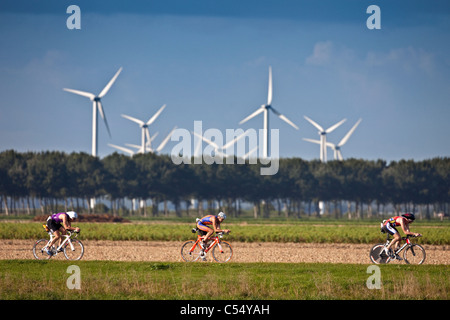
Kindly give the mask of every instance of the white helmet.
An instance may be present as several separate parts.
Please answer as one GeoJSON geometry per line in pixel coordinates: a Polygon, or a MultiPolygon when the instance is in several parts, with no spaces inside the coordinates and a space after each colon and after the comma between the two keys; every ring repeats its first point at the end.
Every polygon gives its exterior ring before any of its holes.
{"type": "Polygon", "coordinates": [[[73,211],[69,211],[68,213],[67,211],[67,215],[72,219],[74,219],[78,218],[78,214],[77,213],[73,211]]]}
{"type": "Polygon", "coordinates": [[[218,214],[218,216],[219,218],[226,219],[226,217],[225,213],[221,212],[218,214]]]}

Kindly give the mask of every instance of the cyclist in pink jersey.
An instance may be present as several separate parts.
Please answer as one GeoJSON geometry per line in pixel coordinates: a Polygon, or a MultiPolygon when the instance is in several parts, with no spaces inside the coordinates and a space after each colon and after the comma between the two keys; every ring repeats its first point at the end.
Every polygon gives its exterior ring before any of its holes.
{"type": "Polygon", "coordinates": [[[391,253],[390,249],[394,245],[398,247],[401,237],[398,231],[395,227],[397,226],[401,226],[403,231],[405,235],[422,236],[418,233],[414,233],[409,230],[409,225],[414,222],[415,218],[414,214],[410,213],[406,213],[400,216],[394,216],[387,220],[383,223],[382,231],[386,232],[393,236],[394,238],[390,243],[385,249],[386,254],[388,254],[391,258],[395,258],[401,260],[399,256],[394,253],[391,253]]]}
{"type": "Polygon", "coordinates": [[[209,215],[205,216],[199,220],[198,219],[197,225],[198,229],[202,231],[203,235],[201,244],[203,249],[205,249],[206,245],[204,241],[210,237],[214,232],[223,232],[228,233],[231,231],[227,229],[220,229],[220,223],[224,221],[226,217],[225,213],[221,212],[216,216],[214,215],[209,215]]]}
{"type": "Polygon", "coordinates": [[[47,254],[52,255],[51,248],[54,243],[59,240],[59,246],[62,242],[62,236],[60,235],[65,235],[67,230],[71,231],[80,232],[80,227],[71,227],[71,222],[78,218],[78,214],[73,211],[68,211],[70,212],[65,212],[53,214],[47,218],[47,226],[50,230],[55,236],[51,242],[48,246],[46,252],[47,254]]]}

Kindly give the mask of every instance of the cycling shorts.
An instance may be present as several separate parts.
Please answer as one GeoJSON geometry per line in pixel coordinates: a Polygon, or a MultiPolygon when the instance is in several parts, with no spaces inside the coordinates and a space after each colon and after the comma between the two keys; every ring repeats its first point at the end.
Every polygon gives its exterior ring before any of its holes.
{"type": "Polygon", "coordinates": [[[50,230],[53,233],[58,230],[62,227],[62,224],[57,222],[50,218],[47,221],[47,226],[50,230]]]}
{"type": "Polygon", "coordinates": [[[382,230],[383,230],[388,233],[388,234],[393,235],[399,232],[398,231],[394,226],[393,227],[390,223],[386,223],[382,228],[382,230]]]}

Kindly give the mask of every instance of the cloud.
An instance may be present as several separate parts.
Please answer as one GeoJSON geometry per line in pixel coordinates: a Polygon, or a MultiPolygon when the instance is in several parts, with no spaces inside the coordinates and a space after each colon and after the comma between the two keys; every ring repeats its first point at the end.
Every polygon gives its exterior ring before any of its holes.
{"type": "Polygon", "coordinates": [[[374,52],[372,51],[368,52],[366,60],[367,65],[373,67],[398,67],[406,73],[412,73],[418,71],[424,72],[429,75],[433,74],[435,70],[435,59],[434,54],[421,49],[417,49],[411,46],[404,48],[395,48],[385,53],[381,52],[374,52]]]}
{"type": "Polygon", "coordinates": [[[326,41],[322,42],[317,42],[314,47],[312,55],[306,58],[306,64],[309,65],[316,65],[321,66],[326,65],[330,62],[332,57],[333,45],[331,41],[326,41]]]}

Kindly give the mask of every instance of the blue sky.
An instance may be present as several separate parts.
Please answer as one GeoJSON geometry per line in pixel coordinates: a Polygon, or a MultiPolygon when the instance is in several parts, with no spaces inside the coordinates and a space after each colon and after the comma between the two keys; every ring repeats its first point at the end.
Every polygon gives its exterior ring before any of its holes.
{"type": "MultiPolygon", "coordinates": [[[[116,151],[107,144],[123,145],[127,143],[140,144],[140,129],[136,124],[119,116],[125,114],[147,121],[164,103],[166,108],[150,129],[151,133],[159,132],[156,144],[175,126],[193,131],[195,120],[203,120],[203,128],[232,129],[262,129],[262,115],[239,126],[240,121],[267,101],[268,68],[272,65],[274,91],[273,106],[296,124],[300,130],[296,130],[271,114],[269,127],[280,130],[280,156],[299,157],[309,160],[319,158],[319,146],[301,140],[305,138],[318,139],[317,130],[302,117],[306,115],[326,128],[346,117],[346,123],[328,135],[328,141],[338,143],[360,117],[362,122],[342,150],[343,156],[375,160],[425,159],[450,156],[450,1],[407,1],[386,0],[296,1],[243,0],[101,1],[1,1],[0,11],[0,151],[14,149],[21,152],[51,150],[91,153],[92,108],[90,100],[61,90],[67,88],[99,93],[119,68],[124,67],[115,84],[102,100],[112,135],[110,139],[103,123],[99,120],[99,156],[103,157],[116,151]],[[81,8],[81,30],[68,30],[66,8],[73,3],[81,8]],[[381,30],[368,30],[366,8],[373,3],[381,8],[381,30]]],[[[162,152],[168,154],[176,142],[170,142],[162,152]]]]}

